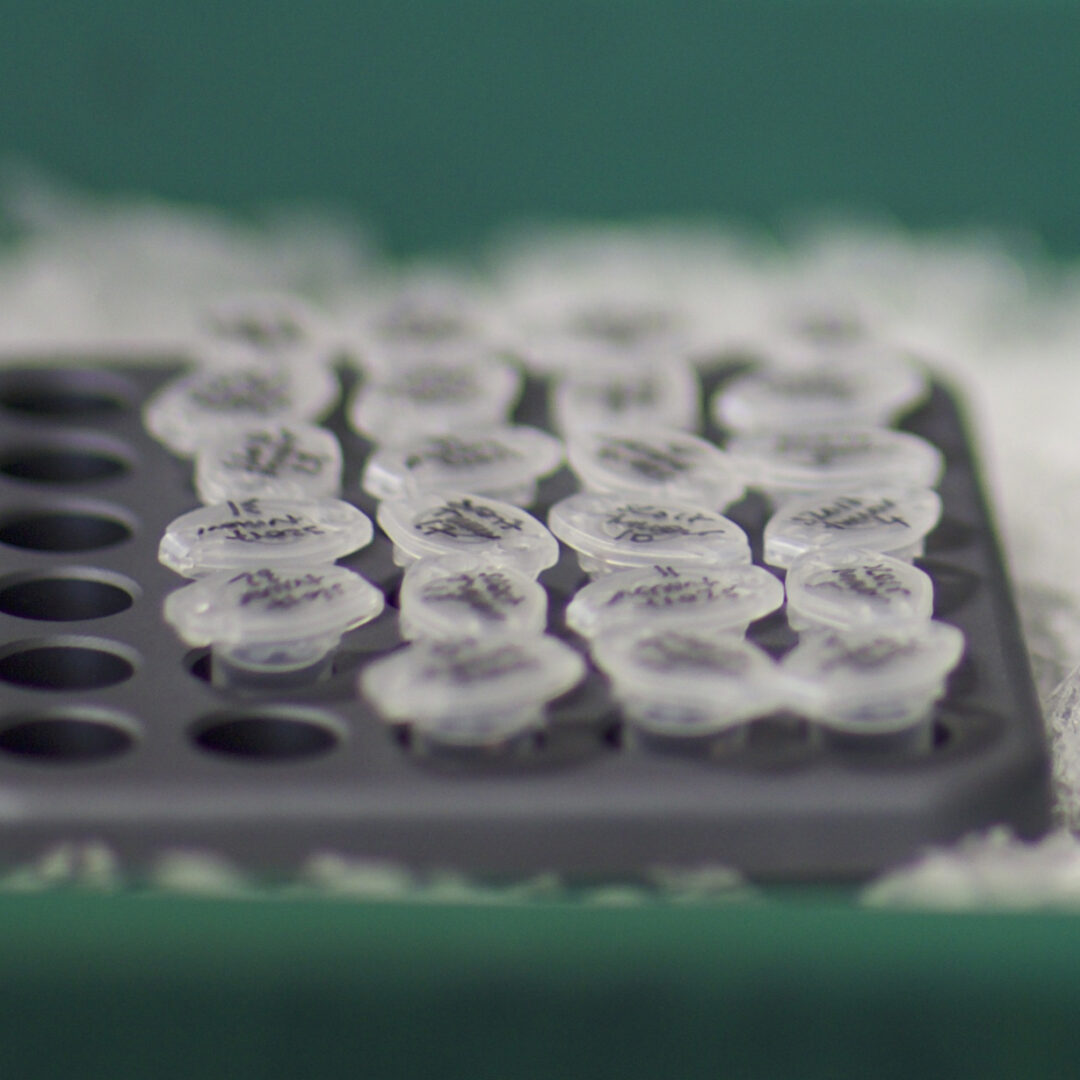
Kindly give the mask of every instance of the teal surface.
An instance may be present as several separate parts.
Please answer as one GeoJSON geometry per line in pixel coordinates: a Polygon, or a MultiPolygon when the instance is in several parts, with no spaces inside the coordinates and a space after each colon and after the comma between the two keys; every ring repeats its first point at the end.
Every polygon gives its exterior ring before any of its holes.
{"type": "Polygon", "coordinates": [[[243,207],[269,200],[320,199],[346,203],[374,222],[394,248],[411,250],[458,243],[510,218],[721,214],[773,223],[798,208],[856,207],[926,227],[976,222],[1037,230],[1055,249],[1080,250],[1080,110],[1080,9],[1073,3],[1042,0],[762,0],[758,2],[559,0],[531,3],[490,0],[306,0],[189,0],[181,5],[123,0],[93,4],[0,1],[0,153],[20,154],[83,185],[243,207]]]}
{"type": "Polygon", "coordinates": [[[3,933],[0,1033],[5,1076],[147,1078],[468,1078],[497,1080],[566,1077],[791,1078],[975,1076],[1075,1076],[1080,989],[1080,923],[1067,917],[973,916],[879,913],[827,902],[601,909],[554,905],[508,908],[272,901],[216,901],[57,894],[0,899],[3,933]]]}

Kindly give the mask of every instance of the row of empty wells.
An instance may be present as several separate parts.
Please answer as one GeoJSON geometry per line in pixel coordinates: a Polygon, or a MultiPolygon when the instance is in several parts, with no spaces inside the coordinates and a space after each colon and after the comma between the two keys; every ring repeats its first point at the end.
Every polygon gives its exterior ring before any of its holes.
{"type": "MultiPolygon", "coordinates": [[[[18,551],[48,556],[98,551],[119,545],[135,536],[136,516],[120,506],[78,499],[83,490],[105,492],[134,471],[138,457],[131,444],[107,430],[136,416],[142,394],[136,384],[122,375],[96,367],[53,366],[52,358],[41,357],[33,367],[14,367],[0,372],[0,414],[8,420],[6,437],[0,440],[0,480],[11,494],[0,514],[0,544],[18,551]],[[50,503],[18,506],[23,492],[51,491],[50,503]]],[[[44,763],[84,763],[116,758],[133,750],[143,736],[141,724],[121,713],[84,702],[88,694],[123,683],[134,676],[141,662],[136,651],[117,642],[77,636],[53,636],[9,641],[0,648],[0,681],[21,690],[80,693],[84,701],[13,713],[0,722],[0,751],[11,760],[44,763]]],[[[124,575],[88,565],[51,565],[7,574],[0,578],[0,613],[19,620],[73,623],[107,618],[128,610],[142,597],[141,585],[124,575]]]]}
{"type": "MultiPolygon", "coordinates": [[[[140,453],[123,432],[140,433],[138,412],[144,392],[135,380],[98,366],[63,366],[44,356],[33,365],[0,370],[0,419],[6,420],[0,443],[0,476],[5,504],[0,510],[0,544],[22,555],[15,571],[0,576],[0,615],[35,623],[76,623],[105,619],[126,612],[143,599],[143,586],[123,573],[62,558],[111,549],[134,539],[139,531],[138,517],[129,507],[108,500],[118,483],[135,473],[140,453]],[[43,561],[28,564],[27,558],[41,554],[43,561]]],[[[130,680],[141,665],[137,651],[119,642],[74,634],[10,640],[0,646],[0,680],[16,689],[88,693],[130,680]]],[[[76,733],[85,733],[86,756],[123,751],[130,741],[121,729],[69,718],[7,729],[21,732],[27,746],[82,744],[76,733]]]]}
{"type": "Polygon", "coordinates": [[[98,366],[46,366],[51,358],[41,357],[36,365],[0,370],[0,420],[7,420],[0,442],[0,484],[4,485],[5,506],[0,514],[0,543],[16,549],[47,554],[88,552],[111,548],[135,536],[138,520],[131,511],[108,500],[137,469],[140,454],[124,432],[142,434],[138,411],[145,393],[136,380],[98,366]]]}
{"type": "MultiPolygon", "coordinates": [[[[177,697],[163,704],[148,724],[85,704],[109,700],[107,691],[133,679],[155,677],[134,648],[104,638],[58,635],[12,641],[0,649],[0,680],[19,692],[15,714],[0,718],[0,751],[24,763],[78,763],[114,757],[136,749],[142,738],[186,730],[194,748],[240,760],[286,762],[334,752],[357,734],[369,748],[374,737],[421,766],[458,771],[531,771],[571,766],[615,754],[659,754],[719,766],[769,771],[813,767],[818,760],[839,758],[852,767],[887,763],[898,767],[932,756],[966,754],[986,744],[1002,729],[1002,719],[973,700],[969,690],[975,678],[969,663],[955,671],[947,697],[926,725],[895,737],[847,737],[790,714],[769,715],[730,730],[699,737],[649,735],[622,720],[602,677],[594,673],[584,688],[551,705],[542,729],[485,745],[454,746],[416,735],[408,725],[385,727],[360,700],[350,697],[358,663],[354,653],[315,694],[285,695],[285,701],[317,699],[315,705],[283,705],[264,694],[229,694],[225,713],[211,707],[212,717],[192,720],[206,696],[194,693],[190,702],[177,697]],[[42,705],[26,705],[36,697],[42,705]]],[[[206,652],[199,650],[182,658],[191,679],[209,682],[206,652]]]]}
{"type": "MultiPolygon", "coordinates": [[[[983,710],[953,707],[946,701],[920,736],[909,732],[897,740],[846,738],[787,713],[764,717],[735,729],[700,739],[652,737],[621,723],[616,712],[581,723],[555,713],[544,729],[487,746],[432,743],[416,739],[407,727],[385,728],[362,707],[338,710],[303,704],[258,704],[211,710],[181,726],[191,751],[240,763],[288,765],[342,753],[371,754],[384,765],[387,746],[411,765],[436,772],[468,775],[533,774],[582,767],[613,758],[661,758],[722,773],[731,770],[778,775],[819,767],[900,771],[925,763],[927,758],[959,753],[991,737],[1001,718],[983,710]]],[[[175,727],[146,725],[125,711],[106,706],[77,704],[14,712],[0,719],[0,756],[19,767],[87,765],[137,753],[149,739],[175,740],[175,727]]]]}
{"type": "Polygon", "coordinates": [[[0,408],[12,417],[61,423],[106,423],[138,407],[142,394],[136,383],[117,372],[98,366],[70,366],[49,357],[41,357],[31,366],[10,367],[0,372],[0,408]]]}
{"type": "MultiPolygon", "coordinates": [[[[125,575],[97,567],[74,564],[56,565],[53,557],[102,551],[131,540],[137,532],[137,517],[125,507],[82,495],[107,496],[137,468],[137,450],[110,429],[136,423],[141,393],[135,381],[97,367],[45,367],[48,358],[41,358],[42,365],[0,371],[0,412],[8,421],[0,446],[0,483],[5,484],[6,504],[0,512],[0,544],[26,555],[41,554],[49,563],[20,569],[0,577],[0,613],[21,621],[73,623],[103,619],[126,612],[143,597],[141,585],[125,575]]],[[[16,689],[89,694],[128,681],[140,666],[137,652],[117,642],[78,637],[55,636],[11,641],[0,647],[0,680],[16,689]]],[[[139,727],[89,709],[73,710],[65,706],[59,713],[47,710],[11,719],[0,731],[0,750],[26,760],[85,761],[121,755],[136,743],[139,727]]]]}

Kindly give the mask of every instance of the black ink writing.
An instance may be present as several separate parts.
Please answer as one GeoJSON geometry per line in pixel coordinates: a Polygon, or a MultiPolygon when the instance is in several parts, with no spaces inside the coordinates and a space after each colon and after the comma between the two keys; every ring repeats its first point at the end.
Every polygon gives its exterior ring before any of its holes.
{"type": "Polygon", "coordinates": [[[634,408],[650,408],[656,404],[659,396],[655,380],[647,377],[637,378],[615,378],[602,382],[576,384],[575,393],[586,405],[593,401],[604,411],[615,414],[622,413],[634,408]]]}
{"type": "Polygon", "coordinates": [[[476,573],[463,573],[427,582],[420,591],[421,599],[430,602],[452,602],[463,603],[483,619],[492,622],[505,621],[507,609],[515,607],[524,601],[524,597],[514,589],[512,582],[502,573],[493,571],[476,573]]]}
{"type": "Polygon", "coordinates": [[[860,456],[866,456],[874,447],[872,439],[861,433],[828,432],[822,433],[793,434],[779,436],[775,446],[775,452],[786,459],[818,467],[827,467],[837,462],[860,456]]]}
{"type": "Polygon", "coordinates": [[[878,525],[910,527],[905,519],[894,511],[897,504],[891,498],[883,498],[875,502],[868,502],[859,497],[843,496],[831,503],[794,515],[791,522],[806,526],[819,526],[826,529],[840,530],[878,525]]]}
{"type": "Polygon", "coordinates": [[[747,672],[750,662],[746,654],[709,639],[689,634],[671,632],[642,639],[635,645],[634,658],[642,667],[661,673],[672,673],[682,671],[696,671],[713,673],[731,677],[739,677],[747,672]]]}
{"type": "Polygon", "coordinates": [[[468,370],[439,366],[433,366],[409,370],[387,385],[387,392],[422,405],[462,402],[477,397],[478,389],[473,373],[468,370]]]}
{"type": "Polygon", "coordinates": [[[257,315],[252,312],[238,315],[217,316],[212,323],[214,330],[221,336],[235,339],[259,348],[271,350],[294,346],[303,339],[303,331],[296,321],[283,313],[274,315],[257,315]]]}
{"type": "Polygon", "coordinates": [[[278,436],[273,432],[254,432],[247,435],[242,450],[222,459],[222,467],[226,469],[269,478],[275,478],[289,472],[307,476],[318,476],[328,461],[328,456],[316,454],[303,450],[299,445],[296,435],[292,431],[282,430],[278,436]]]}
{"type": "Polygon", "coordinates": [[[664,447],[634,439],[606,437],[601,439],[597,454],[598,459],[638,474],[650,480],[663,482],[692,469],[693,450],[685,446],[669,445],[664,447]]]}
{"type": "Polygon", "coordinates": [[[250,412],[259,415],[267,415],[281,410],[289,406],[291,399],[289,381],[284,373],[246,371],[224,372],[210,377],[197,384],[189,393],[190,400],[201,408],[216,412],[250,412]]]}
{"type": "Polygon", "coordinates": [[[668,609],[726,601],[737,602],[745,596],[745,590],[736,583],[721,587],[719,581],[703,575],[698,577],[687,577],[640,584],[630,588],[620,589],[613,593],[606,603],[607,607],[629,606],[648,609],[668,609]]]}
{"type": "Polygon", "coordinates": [[[814,398],[848,402],[855,398],[855,389],[850,380],[844,378],[842,374],[822,371],[786,373],[772,378],[768,384],[770,390],[778,395],[793,398],[814,398]]]}
{"type": "Polygon", "coordinates": [[[381,334],[385,336],[434,342],[459,337],[468,330],[468,324],[459,314],[434,304],[411,298],[399,300],[382,315],[379,326],[381,334]]]}
{"type": "Polygon", "coordinates": [[[522,456],[502,443],[492,439],[466,440],[453,436],[433,436],[421,448],[410,453],[405,460],[406,469],[414,470],[426,463],[436,463],[452,468],[468,468],[488,465],[522,456]]]}
{"type": "Polygon", "coordinates": [[[618,508],[606,519],[605,526],[607,532],[614,540],[637,544],[649,543],[678,536],[693,536],[724,535],[729,531],[724,523],[707,513],[692,511],[672,511],[654,506],[629,504],[618,508]]]}
{"type": "Polygon", "coordinates": [[[914,640],[899,640],[888,637],[880,637],[856,646],[846,646],[841,639],[831,638],[827,644],[835,650],[821,665],[821,671],[827,673],[842,668],[860,672],[878,670],[906,657],[917,655],[919,651],[919,643],[914,640]]]}
{"type": "Polygon", "coordinates": [[[260,602],[268,610],[285,610],[322,601],[329,602],[344,594],[344,588],[341,582],[325,583],[325,576],[309,573],[292,576],[282,576],[268,568],[237,574],[228,584],[242,583],[245,588],[236,602],[238,606],[244,607],[260,602]]]}
{"type": "Polygon", "coordinates": [[[858,567],[835,568],[824,572],[820,577],[807,583],[807,589],[845,593],[853,593],[868,599],[883,601],[899,597],[910,597],[912,593],[893,570],[883,564],[871,564],[858,567]]]}
{"type": "Polygon", "coordinates": [[[482,542],[499,540],[510,531],[523,531],[523,520],[509,517],[466,497],[459,500],[447,501],[436,509],[414,521],[414,528],[424,536],[439,536],[454,540],[482,542]]]}
{"type": "Polygon", "coordinates": [[[195,531],[198,539],[213,535],[220,535],[226,540],[242,543],[254,543],[292,541],[308,536],[325,535],[324,529],[306,517],[292,513],[280,515],[261,516],[257,500],[253,499],[239,504],[232,502],[226,504],[235,517],[231,519],[200,527],[195,531]]]}
{"type": "Polygon", "coordinates": [[[518,645],[486,645],[473,642],[449,642],[435,645],[431,651],[432,662],[420,672],[421,677],[438,679],[458,685],[468,685],[496,679],[507,675],[537,668],[538,660],[518,645]]]}
{"type": "Polygon", "coordinates": [[[671,316],[665,311],[647,308],[633,309],[620,309],[596,307],[579,313],[571,322],[572,328],[578,333],[622,346],[631,346],[667,329],[671,323],[671,316]]]}

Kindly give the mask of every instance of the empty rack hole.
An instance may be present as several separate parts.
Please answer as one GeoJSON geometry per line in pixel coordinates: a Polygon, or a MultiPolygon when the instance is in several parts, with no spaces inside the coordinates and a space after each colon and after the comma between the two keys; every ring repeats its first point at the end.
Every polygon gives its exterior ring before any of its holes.
{"type": "Polygon", "coordinates": [[[136,663],[134,655],[112,643],[97,643],[96,639],[72,638],[19,643],[9,647],[0,657],[0,679],[9,684],[26,688],[58,691],[99,689],[123,682],[134,674],[136,663]]]}
{"type": "Polygon", "coordinates": [[[204,750],[243,760],[269,762],[305,759],[328,753],[338,745],[342,736],[339,725],[332,719],[316,713],[261,710],[254,713],[209,718],[194,728],[192,735],[194,742],[204,750]]]}
{"type": "Polygon", "coordinates": [[[925,550],[929,556],[970,546],[976,533],[974,528],[970,525],[946,514],[926,539],[925,550]]]}
{"type": "Polygon", "coordinates": [[[132,607],[138,587],[116,575],[98,574],[92,571],[73,570],[45,576],[20,576],[0,582],[0,612],[20,618],[45,621],[74,621],[101,618],[116,614],[132,607]]]}
{"type": "Polygon", "coordinates": [[[24,370],[6,372],[0,380],[0,407],[31,416],[60,419],[93,416],[117,412],[129,407],[136,397],[136,391],[128,381],[110,372],[72,369],[52,371],[24,370]]]}
{"type": "Polygon", "coordinates": [[[35,483],[80,484],[97,482],[117,477],[129,471],[129,462],[118,454],[87,446],[29,446],[0,452],[0,473],[10,478],[35,483]]]}
{"type": "Polygon", "coordinates": [[[185,656],[184,663],[191,675],[205,682],[211,682],[211,655],[208,647],[192,651],[185,656]]]}
{"type": "Polygon", "coordinates": [[[58,552],[72,552],[96,550],[118,544],[131,537],[132,529],[128,523],[118,517],[97,513],[62,510],[35,510],[7,515],[0,523],[0,543],[27,550],[58,552]]]}
{"type": "Polygon", "coordinates": [[[38,717],[28,717],[6,722],[0,729],[0,751],[21,758],[56,764],[92,762],[122,755],[134,745],[135,737],[129,725],[120,721],[94,714],[86,715],[75,713],[38,717]]]}
{"type": "Polygon", "coordinates": [[[918,559],[915,564],[929,574],[933,582],[933,612],[935,618],[942,618],[961,608],[976,592],[980,585],[980,579],[978,575],[964,568],[938,560],[928,559],[918,559]]]}

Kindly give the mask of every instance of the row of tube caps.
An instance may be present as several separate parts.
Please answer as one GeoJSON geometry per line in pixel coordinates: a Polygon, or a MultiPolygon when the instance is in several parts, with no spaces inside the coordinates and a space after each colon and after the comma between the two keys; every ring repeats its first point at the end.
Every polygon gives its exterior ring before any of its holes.
{"type": "MultiPolygon", "coordinates": [[[[400,595],[401,631],[418,643],[366,667],[361,688],[387,720],[409,722],[434,738],[472,743],[505,738],[541,724],[544,703],[573,689],[585,674],[581,654],[544,633],[547,594],[534,578],[558,559],[558,536],[595,580],[576,595],[566,613],[569,627],[587,638],[631,724],[678,737],[714,733],[785,708],[845,730],[879,733],[921,725],[964,647],[959,630],[930,620],[933,585],[911,562],[940,515],[941,454],[924,440],[880,426],[916,402],[925,389],[923,373],[905,361],[873,366],[844,357],[801,367],[758,370],[728,382],[714,400],[713,411],[735,434],[726,452],[677,428],[646,424],[626,432],[584,423],[566,436],[568,460],[587,490],[552,506],[546,527],[526,511],[539,480],[563,462],[563,443],[542,431],[502,424],[514,397],[506,380],[491,383],[500,410],[464,421],[458,408],[476,387],[437,349],[424,370],[396,362],[384,375],[403,376],[423,423],[374,376],[350,406],[353,423],[371,436],[378,416],[394,427],[367,461],[362,484],[381,501],[377,517],[406,573],[400,595]],[[787,570],[788,618],[805,638],[780,664],[742,638],[748,624],[785,603],[779,578],[751,564],[747,537],[721,510],[739,499],[746,485],[766,491],[778,508],[765,532],[765,562],[787,570]]],[[[174,521],[160,545],[162,562],[198,582],[169,596],[165,616],[189,644],[211,645],[221,678],[314,677],[344,634],[376,617],[384,605],[381,591],[334,561],[370,543],[372,523],[352,505],[339,500],[342,452],[333,434],[309,423],[336,403],[338,382],[328,367],[238,347],[165,388],[147,407],[147,426],[178,453],[195,456],[196,487],[206,506],[174,521]],[[296,382],[306,404],[277,391],[296,382]]],[[[612,402],[644,403],[649,395],[610,395],[612,402]]]]}
{"type": "MultiPolygon", "coordinates": [[[[701,421],[701,387],[696,369],[674,344],[658,351],[622,350],[587,340],[567,344],[541,367],[526,348],[512,354],[481,343],[409,343],[357,355],[314,333],[309,338],[300,333],[282,343],[269,331],[250,340],[236,336],[211,337],[197,347],[198,368],[172,384],[149,404],[145,421],[153,434],[181,454],[193,455],[204,435],[226,415],[235,421],[321,420],[337,405],[340,389],[334,365],[347,358],[363,377],[346,406],[351,427],[376,443],[396,444],[421,434],[478,429],[504,424],[522,393],[524,371],[542,375],[551,386],[550,409],[554,428],[565,436],[593,428],[635,431],[643,427],[695,431],[701,421]]],[[[886,426],[926,392],[925,374],[901,352],[868,345],[861,348],[779,350],[768,354],[764,363],[729,380],[709,404],[712,420],[730,432],[742,433],[838,425],[845,427],[886,426]]]]}

